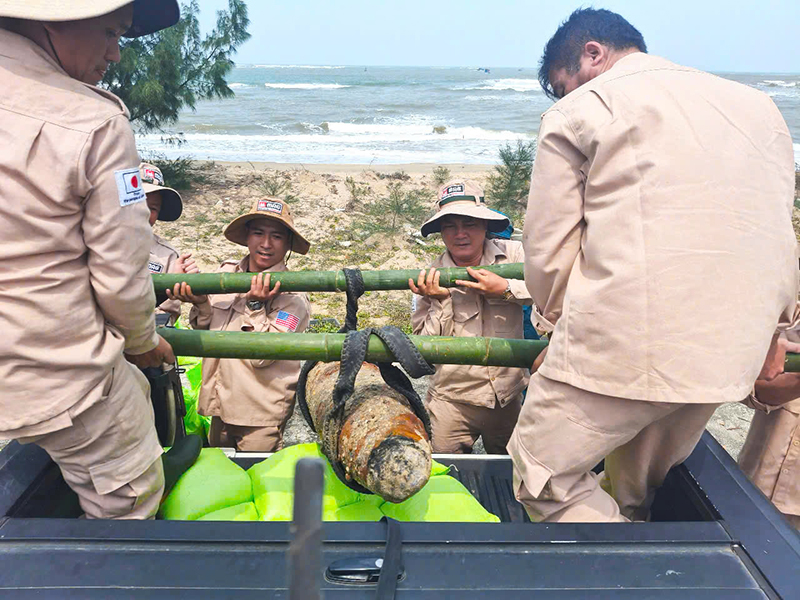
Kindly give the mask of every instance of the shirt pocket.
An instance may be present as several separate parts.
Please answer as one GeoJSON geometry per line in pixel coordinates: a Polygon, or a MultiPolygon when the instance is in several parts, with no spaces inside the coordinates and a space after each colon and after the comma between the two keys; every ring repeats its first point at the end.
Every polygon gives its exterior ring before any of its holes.
{"type": "Polygon", "coordinates": [[[476,318],[480,312],[480,308],[479,304],[480,300],[475,294],[468,294],[454,290],[451,293],[453,309],[453,320],[461,326],[463,326],[469,321],[476,318]]]}
{"type": "Polygon", "coordinates": [[[244,295],[232,294],[226,294],[224,295],[211,295],[210,299],[213,312],[211,327],[212,330],[217,330],[228,329],[229,324],[233,323],[237,324],[236,330],[241,317],[244,313],[245,305],[244,295]]]}
{"type": "Polygon", "coordinates": [[[489,321],[491,328],[491,333],[506,334],[517,332],[516,337],[522,337],[521,332],[523,321],[522,309],[519,305],[500,299],[490,299],[486,298],[487,308],[490,315],[489,321]]]}

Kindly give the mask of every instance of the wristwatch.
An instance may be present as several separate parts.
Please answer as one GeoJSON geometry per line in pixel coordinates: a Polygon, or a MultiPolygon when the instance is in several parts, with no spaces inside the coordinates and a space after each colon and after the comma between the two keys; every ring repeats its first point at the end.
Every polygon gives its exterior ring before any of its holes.
{"type": "Polygon", "coordinates": [[[508,301],[514,298],[511,288],[510,281],[507,280],[507,285],[505,290],[502,295],[502,299],[506,301],[508,301]]]}
{"type": "Polygon", "coordinates": [[[264,307],[264,303],[260,301],[256,300],[251,300],[247,302],[247,307],[252,311],[256,311],[261,309],[264,307]]]}

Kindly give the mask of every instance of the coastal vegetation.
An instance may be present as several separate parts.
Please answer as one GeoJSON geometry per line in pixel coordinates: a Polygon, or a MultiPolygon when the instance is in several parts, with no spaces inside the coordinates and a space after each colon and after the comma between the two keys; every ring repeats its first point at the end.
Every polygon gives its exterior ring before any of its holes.
{"type": "Polygon", "coordinates": [[[530,179],[536,152],[536,141],[525,142],[518,139],[516,145],[506,144],[499,149],[500,163],[494,167],[494,171],[489,177],[486,191],[487,201],[494,208],[508,215],[515,221],[522,222],[530,188],[530,179]]]}
{"type": "MultiPolygon", "coordinates": [[[[199,22],[200,7],[197,0],[193,0],[181,6],[181,19],[177,25],[149,36],[126,39],[120,42],[121,58],[119,63],[110,65],[101,84],[121,98],[130,110],[132,124],[139,132],[163,131],[163,127],[175,123],[181,110],[194,109],[199,100],[228,98],[235,95],[225,80],[235,65],[232,59],[238,49],[250,36],[247,30],[249,23],[247,7],[243,0],[228,0],[228,10],[218,11],[216,26],[206,36],[201,36],[199,22]]],[[[171,142],[180,144],[182,139],[180,135],[168,136],[171,142]]]]}

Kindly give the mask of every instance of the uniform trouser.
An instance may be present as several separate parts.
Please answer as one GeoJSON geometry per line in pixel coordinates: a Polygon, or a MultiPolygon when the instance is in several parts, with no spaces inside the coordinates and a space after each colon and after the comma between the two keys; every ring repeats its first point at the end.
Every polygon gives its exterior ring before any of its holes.
{"type": "Polygon", "coordinates": [[[531,379],[526,400],[508,447],[514,466],[514,492],[533,521],[608,522],[647,519],[656,490],[663,482],[670,468],[684,461],[695,447],[718,404],[689,404],[648,402],[611,397],[582,390],[535,374],[531,379]],[[605,457],[605,471],[602,477],[590,472],[605,457]]]}
{"type": "Polygon", "coordinates": [[[429,398],[427,404],[433,437],[432,442],[433,451],[437,453],[470,453],[479,436],[483,439],[485,449],[488,454],[507,454],[506,447],[518,418],[521,407],[522,394],[519,394],[502,408],[497,401],[494,408],[483,407],[429,398]]]}
{"type": "Polygon", "coordinates": [[[800,530],[800,415],[785,409],[776,409],[767,414],[760,411],[755,412],[743,447],[738,458],[739,465],[748,478],[770,499],[796,529],[800,530]]]}
{"type": "Polygon", "coordinates": [[[66,482],[76,493],[87,518],[124,519],[147,519],[155,516],[164,490],[164,476],[161,458],[162,450],[157,437],[149,385],[141,371],[120,357],[109,377],[100,384],[104,387],[101,399],[80,414],[71,415],[72,426],[47,434],[19,439],[19,443],[35,443],[44,449],[59,466],[66,482]]]}
{"type": "Polygon", "coordinates": [[[259,452],[274,452],[283,448],[283,437],[285,422],[280,425],[256,426],[246,426],[227,424],[217,416],[213,416],[211,422],[208,435],[210,447],[231,447],[240,451],[259,452]]]}

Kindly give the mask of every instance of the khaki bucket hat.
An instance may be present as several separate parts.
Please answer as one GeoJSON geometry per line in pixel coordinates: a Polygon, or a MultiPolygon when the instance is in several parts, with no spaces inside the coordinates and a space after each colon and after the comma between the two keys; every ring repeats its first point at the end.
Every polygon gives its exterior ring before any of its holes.
{"type": "Polygon", "coordinates": [[[251,211],[236,218],[226,227],[223,233],[228,240],[243,246],[247,246],[247,223],[259,219],[267,219],[277,221],[286,226],[293,233],[291,251],[306,255],[311,245],[296,229],[288,206],[283,200],[271,197],[266,197],[256,201],[251,211]]]}
{"type": "Polygon", "coordinates": [[[133,22],[131,27],[123,36],[128,37],[137,37],[150,34],[175,25],[179,20],[180,12],[177,0],[0,0],[0,17],[5,17],[46,22],[84,20],[111,13],[122,7],[132,3],[134,7],[133,22]]]}
{"type": "Polygon", "coordinates": [[[503,215],[488,208],[485,203],[484,191],[476,182],[469,180],[452,180],[439,188],[437,204],[437,213],[422,225],[421,230],[422,235],[426,237],[430,234],[441,232],[441,219],[448,215],[455,215],[466,216],[487,221],[487,230],[491,232],[500,232],[507,228],[510,223],[509,219],[503,215]]]}
{"type": "Polygon", "coordinates": [[[180,195],[176,190],[164,186],[164,178],[160,169],[154,165],[147,163],[141,163],[139,167],[143,191],[147,194],[155,192],[161,192],[162,205],[158,216],[158,220],[167,222],[177,220],[182,213],[182,200],[180,195]]]}

